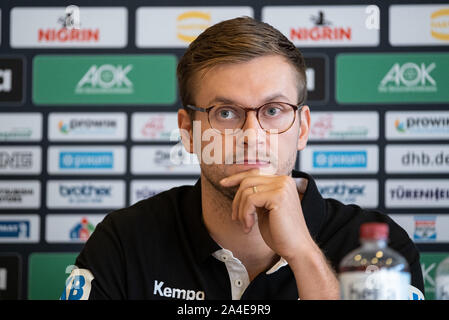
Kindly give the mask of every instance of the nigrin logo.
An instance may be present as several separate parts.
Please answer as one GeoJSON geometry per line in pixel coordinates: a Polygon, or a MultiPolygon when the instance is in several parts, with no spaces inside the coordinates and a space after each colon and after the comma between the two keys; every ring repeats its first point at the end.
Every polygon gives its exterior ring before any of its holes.
{"type": "Polygon", "coordinates": [[[333,23],[325,19],[323,11],[319,11],[317,16],[312,16],[311,19],[314,22],[315,26],[311,28],[291,28],[290,33],[290,40],[310,40],[314,41],[329,40],[352,40],[352,31],[351,27],[331,27],[332,24],[333,23]]]}

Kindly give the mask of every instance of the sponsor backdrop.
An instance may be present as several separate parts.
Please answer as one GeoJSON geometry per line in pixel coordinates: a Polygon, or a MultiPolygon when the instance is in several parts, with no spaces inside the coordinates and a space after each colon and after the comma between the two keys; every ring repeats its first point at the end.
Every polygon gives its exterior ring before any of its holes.
{"type": "Polygon", "coordinates": [[[58,299],[76,256],[97,225],[107,213],[181,184],[194,184],[199,174],[198,164],[178,144],[176,112],[180,105],[175,73],[177,62],[190,42],[207,27],[225,19],[246,15],[269,23],[281,30],[304,54],[307,60],[308,102],[313,113],[309,146],[298,155],[297,168],[314,175],[322,195],[389,214],[409,233],[421,252],[427,299],[434,298],[435,268],[449,253],[449,5],[443,1],[276,1],[241,1],[238,6],[232,1],[67,1],[2,1],[0,12],[0,299],[58,299]]]}

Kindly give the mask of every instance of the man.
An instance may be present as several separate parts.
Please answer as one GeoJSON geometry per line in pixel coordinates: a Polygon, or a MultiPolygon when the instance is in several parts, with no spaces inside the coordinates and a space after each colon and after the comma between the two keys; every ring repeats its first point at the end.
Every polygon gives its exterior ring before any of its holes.
{"type": "Polygon", "coordinates": [[[304,60],[299,50],[277,30],[268,25],[249,18],[237,18],[214,25],[205,31],[191,44],[178,65],[179,90],[184,108],[177,113],[184,148],[198,157],[202,174],[196,185],[175,188],[110,214],[100,223],[76,260],[76,266],[68,280],[62,299],[338,299],[340,294],[336,271],[341,260],[348,252],[358,247],[359,226],[365,221],[386,221],[390,228],[390,246],[401,253],[410,265],[413,286],[423,290],[423,284],[418,251],[403,229],[386,216],[376,212],[365,211],[355,205],[347,206],[335,200],[322,198],[311,176],[294,170],[297,153],[306,147],[310,122],[310,108],[302,103],[306,100],[306,81],[304,60]]]}

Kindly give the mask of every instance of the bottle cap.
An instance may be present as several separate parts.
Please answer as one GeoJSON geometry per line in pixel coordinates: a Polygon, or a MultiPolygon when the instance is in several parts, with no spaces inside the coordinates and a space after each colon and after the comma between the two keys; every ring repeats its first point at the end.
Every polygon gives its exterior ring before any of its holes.
{"type": "Polygon", "coordinates": [[[370,223],[365,223],[361,225],[360,230],[360,238],[363,239],[380,240],[384,240],[388,238],[389,232],[389,228],[388,224],[384,223],[372,222],[370,223]]]}

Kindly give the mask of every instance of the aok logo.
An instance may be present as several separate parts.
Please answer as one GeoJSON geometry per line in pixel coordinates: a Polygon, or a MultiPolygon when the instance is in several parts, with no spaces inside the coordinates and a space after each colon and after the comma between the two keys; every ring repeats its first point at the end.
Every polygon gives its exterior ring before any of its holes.
{"type": "Polygon", "coordinates": [[[443,9],[436,11],[431,14],[431,34],[433,38],[444,41],[449,41],[449,9],[443,9]]]}
{"type": "Polygon", "coordinates": [[[189,43],[195,40],[200,33],[201,33],[211,25],[211,14],[209,13],[198,11],[189,11],[179,15],[176,20],[178,21],[176,26],[177,30],[177,38],[184,42],[189,43]]]}
{"type": "Polygon", "coordinates": [[[111,93],[120,94],[129,94],[134,93],[133,84],[128,77],[128,73],[133,69],[133,65],[122,66],[124,65],[117,65],[105,64],[100,66],[94,65],[91,66],[78,83],[76,87],[75,92],[79,94],[107,94],[111,93]]]}
{"type": "Polygon", "coordinates": [[[379,84],[378,89],[379,92],[437,92],[437,84],[435,80],[431,75],[431,73],[436,67],[435,63],[426,64],[424,63],[419,64],[410,62],[400,65],[399,63],[395,63],[384,77],[379,84]]]}

